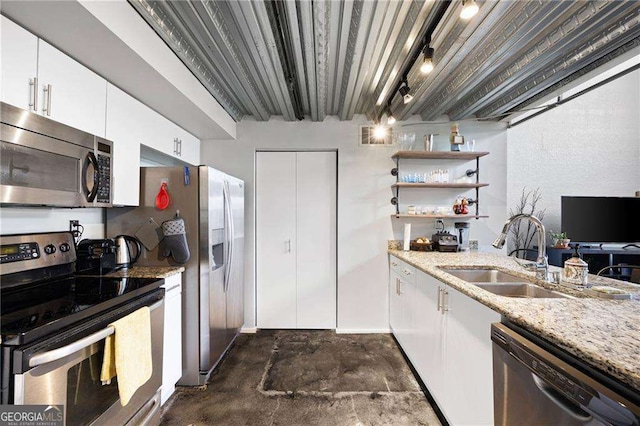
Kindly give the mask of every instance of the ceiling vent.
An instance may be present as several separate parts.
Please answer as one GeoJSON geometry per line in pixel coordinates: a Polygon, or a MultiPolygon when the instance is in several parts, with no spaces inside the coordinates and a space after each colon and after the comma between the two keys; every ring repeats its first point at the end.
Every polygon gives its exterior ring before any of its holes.
{"type": "Polygon", "coordinates": [[[359,128],[359,146],[389,146],[393,145],[393,129],[388,127],[386,128],[386,132],[382,138],[375,136],[375,126],[361,125],[359,128]]]}

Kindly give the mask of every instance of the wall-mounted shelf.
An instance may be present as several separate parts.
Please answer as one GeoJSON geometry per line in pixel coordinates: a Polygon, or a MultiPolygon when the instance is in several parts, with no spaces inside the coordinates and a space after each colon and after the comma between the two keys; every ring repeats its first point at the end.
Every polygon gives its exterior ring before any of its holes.
{"type": "Polygon", "coordinates": [[[479,188],[488,186],[488,183],[480,183],[479,178],[480,172],[479,159],[489,154],[489,152],[470,152],[448,151],[397,151],[391,158],[395,160],[396,164],[395,168],[391,170],[391,174],[396,177],[396,182],[391,186],[395,191],[395,197],[391,198],[391,203],[396,206],[396,214],[391,216],[397,218],[413,218],[446,219],[450,218],[461,219],[476,219],[489,217],[479,215],[479,188]],[[426,189],[475,189],[476,194],[475,200],[469,200],[469,204],[475,204],[475,215],[416,215],[400,214],[399,203],[400,188],[415,189],[421,188],[426,189]],[[400,174],[399,169],[400,159],[443,160],[453,160],[470,161],[475,160],[476,164],[475,170],[469,169],[466,173],[467,177],[475,176],[475,182],[469,183],[464,183],[450,182],[444,183],[428,182],[424,183],[410,182],[400,182],[400,174]]]}
{"type": "Polygon", "coordinates": [[[398,182],[394,184],[393,183],[392,187],[409,188],[451,188],[463,189],[476,188],[484,187],[490,185],[487,183],[414,183],[402,182],[398,182]]]}
{"type": "Polygon", "coordinates": [[[446,151],[397,151],[391,158],[395,160],[398,159],[443,159],[466,160],[473,160],[488,155],[490,152],[468,152],[446,151]]]}
{"type": "Polygon", "coordinates": [[[403,214],[392,214],[391,217],[396,218],[414,218],[421,219],[419,218],[437,219],[457,219],[455,220],[473,219],[487,218],[490,216],[480,215],[448,215],[428,214],[424,215],[424,214],[417,215],[403,214]]]}

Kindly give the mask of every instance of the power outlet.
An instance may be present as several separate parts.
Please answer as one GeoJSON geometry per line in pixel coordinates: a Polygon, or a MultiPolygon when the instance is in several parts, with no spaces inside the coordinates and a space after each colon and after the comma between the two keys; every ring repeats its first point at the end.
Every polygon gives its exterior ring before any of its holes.
{"type": "Polygon", "coordinates": [[[74,239],[78,240],[82,234],[83,228],[81,224],[80,226],[79,220],[70,220],[69,223],[69,230],[72,234],[73,235],[74,239]]]}
{"type": "Polygon", "coordinates": [[[479,247],[479,243],[478,240],[469,240],[469,249],[473,251],[478,251],[479,247]]]}

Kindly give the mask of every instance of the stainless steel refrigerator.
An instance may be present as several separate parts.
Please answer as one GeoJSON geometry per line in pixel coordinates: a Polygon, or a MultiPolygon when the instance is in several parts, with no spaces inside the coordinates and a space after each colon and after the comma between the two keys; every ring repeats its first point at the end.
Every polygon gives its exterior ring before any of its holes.
{"type": "MultiPolygon", "coordinates": [[[[163,242],[152,250],[144,249],[137,264],[151,266],[184,266],[182,297],[182,331],[183,375],[178,384],[188,386],[203,385],[212,371],[239,332],[244,320],[243,308],[244,186],[243,181],[206,166],[193,167],[141,167],[140,207],[107,209],[107,236],[112,237],[121,234],[142,235],[151,228],[146,224],[152,218],[159,225],[166,220],[173,219],[178,211],[184,222],[190,258],[186,263],[181,264],[162,254],[163,242]],[[156,199],[163,183],[166,183],[169,200],[168,208],[162,210],[156,207],[156,199]]],[[[165,344],[176,344],[179,342],[165,342],[165,344]]]]}

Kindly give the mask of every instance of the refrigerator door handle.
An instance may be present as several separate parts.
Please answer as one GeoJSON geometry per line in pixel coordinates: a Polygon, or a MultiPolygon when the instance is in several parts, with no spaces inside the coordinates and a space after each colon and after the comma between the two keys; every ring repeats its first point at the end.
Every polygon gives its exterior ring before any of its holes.
{"type": "Polygon", "coordinates": [[[230,198],[230,192],[227,181],[225,179],[223,186],[225,217],[225,242],[228,242],[227,247],[227,254],[225,264],[224,291],[227,292],[231,274],[231,267],[233,251],[233,222],[230,198]]]}

